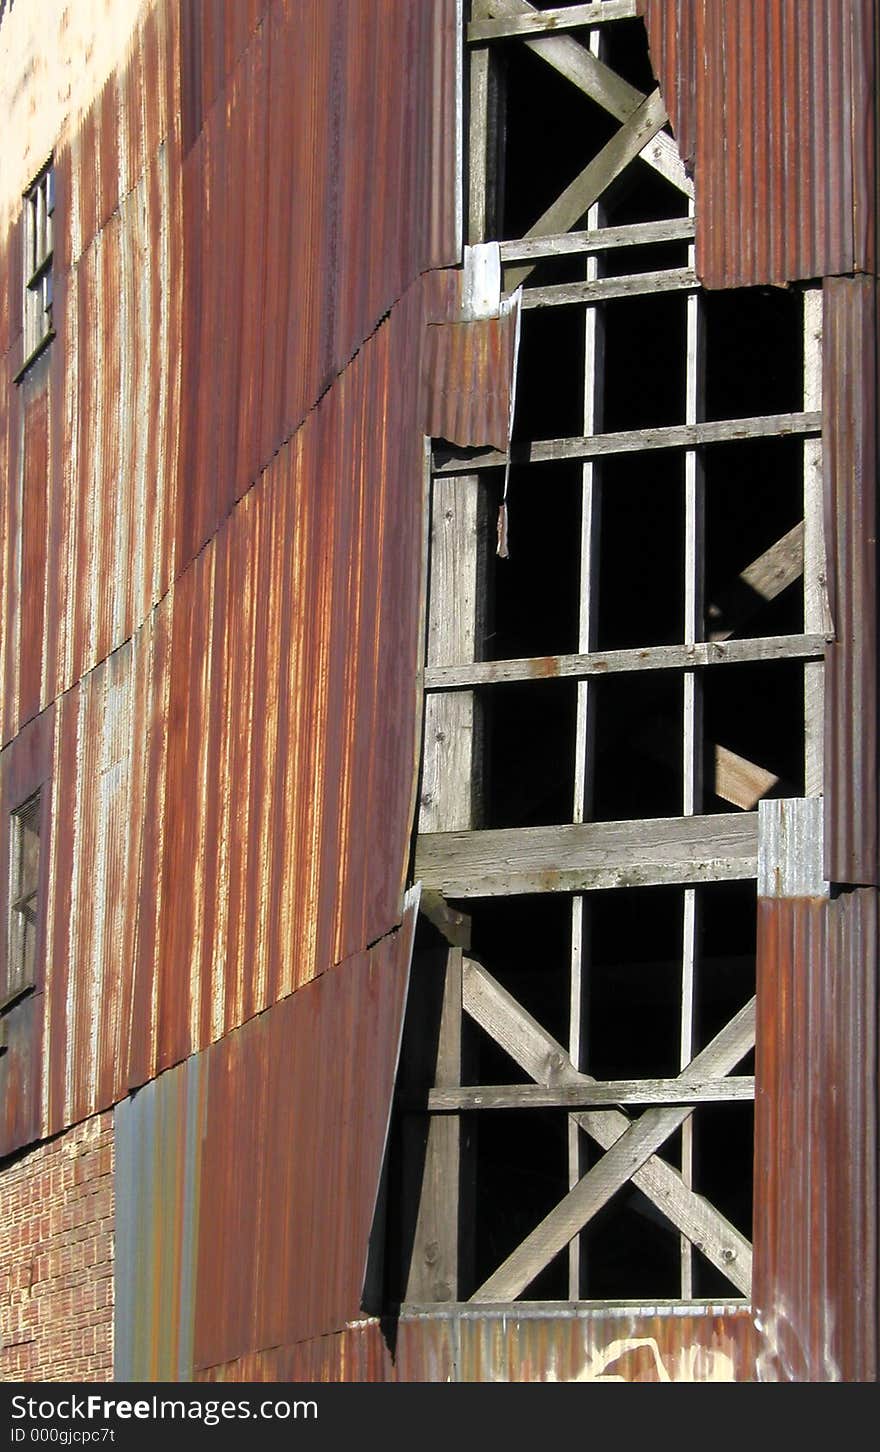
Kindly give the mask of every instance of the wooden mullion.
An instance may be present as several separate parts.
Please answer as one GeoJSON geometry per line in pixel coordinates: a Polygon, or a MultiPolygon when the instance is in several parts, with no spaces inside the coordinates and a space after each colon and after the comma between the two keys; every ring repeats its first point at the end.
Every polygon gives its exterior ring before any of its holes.
{"type": "Polygon", "coordinates": [[[537,238],[508,240],[500,242],[500,252],[502,263],[582,253],[598,252],[625,247],[637,247],[672,241],[691,241],[694,236],[694,221],[689,218],[676,218],[667,220],[575,231],[537,238]]]}
{"type": "MultiPolygon", "coordinates": [[[[804,630],[827,629],[829,624],[826,590],[826,564],[823,514],[822,439],[810,439],[805,442],[803,454],[804,485],[803,583],[804,597],[804,630]]],[[[806,664],[804,669],[805,769],[804,796],[821,796],[823,791],[824,729],[824,661],[806,664]]],[[[822,412],[822,290],[812,287],[804,292],[804,408],[822,412]]]]}
{"type": "Polygon", "coordinates": [[[428,1110],[432,1113],[535,1109],[561,1109],[578,1110],[652,1105],[667,1106],[706,1103],[744,1102],[754,1099],[755,1076],[729,1076],[722,1078],[690,1079],[685,1086],[675,1078],[616,1081],[595,1081],[588,1084],[546,1086],[534,1084],[462,1086],[439,1088],[429,1091],[428,1110]]]}
{"type": "Polygon", "coordinates": [[[605,24],[635,17],[638,13],[636,0],[600,0],[600,3],[588,3],[500,18],[472,20],[468,26],[467,39],[471,43],[507,38],[519,38],[605,24]]]}
{"type": "Polygon", "coordinates": [[[809,659],[823,656],[827,635],[812,634],[772,637],[761,637],[620,650],[616,651],[478,662],[460,667],[431,667],[426,673],[426,689],[431,692],[468,690],[477,686],[497,686],[527,680],[572,679],[656,670],[706,669],[721,665],[763,661],[809,659]]]}
{"type": "MultiPolygon", "coordinates": [[[[629,430],[586,437],[559,438],[518,443],[512,448],[511,461],[519,465],[531,463],[595,458],[617,454],[669,448],[690,449],[718,443],[737,442],[760,438],[820,435],[822,428],[822,412],[807,411],[707,422],[694,425],[678,425],[629,430]]],[[[472,454],[464,463],[461,459],[443,460],[435,458],[433,466],[435,475],[458,474],[505,466],[507,454],[492,450],[472,454]]]]}
{"type": "MultiPolygon", "coordinates": [[[[695,449],[685,452],[684,631],[685,643],[691,645],[703,640],[704,631],[705,541],[705,481],[702,455],[695,449]]],[[[703,811],[703,698],[702,679],[694,669],[687,669],[683,676],[683,815],[693,816],[703,811]]],[[[680,1062],[682,1070],[693,1057],[693,1026],[699,925],[697,891],[687,886],[683,894],[680,1062]]],[[[705,332],[702,299],[698,293],[688,297],[686,316],[686,423],[692,426],[702,422],[705,416],[705,332]]],[[[690,1299],[693,1293],[693,1248],[688,1236],[680,1236],[681,1298],[690,1299]]],[[[682,1176],[689,1189],[693,1183],[693,1118],[682,1124],[682,1176]]],[[[695,264],[695,248],[691,243],[688,260],[691,270],[695,264]]]]}

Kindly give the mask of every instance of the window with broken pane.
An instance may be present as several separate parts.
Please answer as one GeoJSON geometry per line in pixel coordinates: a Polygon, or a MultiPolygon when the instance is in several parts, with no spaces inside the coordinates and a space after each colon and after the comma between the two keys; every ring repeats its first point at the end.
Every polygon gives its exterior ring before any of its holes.
{"type": "Polygon", "coordinates": [[[642,21],[611,4],[607,23],[542,30],[539,10],[522,0],[473,0],[469,24],[469,245],[499,244],[504,293],[523,287],[516,402],[506,495],[509,559],[493,553],[507,458],[435,440],[422,792],[415,866],[426,904],[412,987],[416,1018],[405,1039],[401,1090],[397,1250],[389,1296],[408,1303],[747,1299],[750,1294],[757,819],[759,801],[820,791],[824,629],[821,496],[821,293],[812,288],[705,294],[694,272],[699,197],[683,167],[651,69],[642,21]]]}

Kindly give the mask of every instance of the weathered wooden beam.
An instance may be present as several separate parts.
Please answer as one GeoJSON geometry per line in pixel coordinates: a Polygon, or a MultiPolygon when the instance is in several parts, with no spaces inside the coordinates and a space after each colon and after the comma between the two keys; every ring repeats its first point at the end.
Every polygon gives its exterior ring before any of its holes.
{"type": "Polygon", "coordinates": [[[502,241],[500,245],[501,261],[505,263],[522,260],[537,260],[561,255],[601,253],[606,250],[676,241],[691,241],[695,234],[695,225],[692,218],[671,219],[605,228],[600,227],[543,237],[502,241]]]}
{"type": "Polygon", "coordinates": [[[534,828],[424,834],[417,838],[415,874],[425,889],[436,889],[452,899],[553,891],[576,892],[608,888],[747,879],[757,876],[757,817],[752,813],[614,822],[597,822],[534,828]]]}
{"type": "MultiPolygon", "coordinates": [[[[685,1121],[692,1112],[691,1107],[650,1108],[621,1135],[603,1157],[554,1208],[470,1298],[474,1303],[515,1300],[545,1267],[685,1121]]],[[[690,1076],[728,1074],[754,1046],[755,1002],[753,998],[690,1063],[680,1078],[684,1082],[690,1076]]]]}
{"type": "MultiPolygon", "coordinates": [[[[604,456],[669,448],[694,448],[712,444],[760,438],[819,435],[822,427],[821,412],[805,412],[708,422],[692,425],[677,425],[601,434],[589,438],[579,437],[533,441],[515,445],[511,454],[511,462],[517,464],[598,458],[604,456]]],[[[439,460],[435,454],[434,473],[461,475],[477,470],[502,467],[508,462],[506,455],[493,450],[476,453],[464,460],[457,458],[439,460]]]]}
{"type": "Polygon", "coordinates": [[[524,309],[581,304],[595,304],[623,298],[681,291],[696,291],[700,284],[694,272],[685,268],[603,278],[592,281],[558,284],[524,290],[522,305],[524,309]]]}
{"type": "MultiPolygon", "coordinates": [[[[533,52],[619,121],[625,121],[644,100],[644,94],[624,80],[572,36],[566,34],[525,38],[524,42],[533,52]]],[[[671,136],[659,133],[643,151],[641,158],[680,191],[689,196],[693,196],[693,184],[687,176],[675,142],[671,136]]],[[[541,14],[526,0],[482,0],[480,18],[511,19],[541,14]]]]}
{"type": "Polygon", "coordinates": [[[420,912],[434,926],[449,945],[466,949],[470,948],[471,932],[471,918],[450,905],[441,893],[434,891],[422,892],[420,903],[420,912]]]}
{"type": "Polygon", "coordinates": [[[515,682],[565,678],[574,679],[657,670],[710,667],[754,661],[812,659],[823,656],[826,643],[825,635],[793,635],[642,648],[547,657],[475,662],[466,666],[431,667],[426,671],[425,686],[428,691],[460,690],[515,682]]]}
{"type": "Polygon", "coordinates": [[[497,19],[474,19],[469,23],[467,33],[468,44],[502,39],[548,34],[636,17],[638,13],[636,0],[604,0],[604,3],[587,3],[497,19]]]}
{"type": "Polygon", "coordinates": [[[803,538],[804,526],[802,520],[741,571],[734,582],[720,593],[708,608],[709,638],[714,641],[728,640],[755,614],[803,574],[803,538]]]}
{"type": "Polygon", "coordinates": [[[714,788],[718,797],[746,811],[752,811],[758,803],[779,781],[778,777],[759,765],[716,743],[714,747],[715,781],[714,788]]]}
{"type": "MultiPolygon", "coordinates": [[[[463,962],[463,1005],[466,1012],[534,1079],[545,1085],[589,1084],[594,1081],[577,1071],[563,1048],[482,965],[469,958],[463,962]]],[[[684,1183],[681,1175],[664,1160],[654,1156],[633,1177],[633,1181],[677,1228],[745,1295],[750,1293],[752,1254],[750,1243],[721,1213],[684,1183]]],[[[599,1111],[585,1111],[576,1115],[579,1126],[604,1148],[609,1148],[633,1123],[623,1111],[610,1109],[599,1111]]]]}
{"type": "Polygon", "coordinates": [[[754,1098],[754,1076],[731,1076],[724,1078],[693,1079],[684,1087],[679,1079],[597,1081],[588,1085],[563,1085],[552,1087],[537,1085],[486,1085],[434,1089],[429,1092],[428,1108],[431,1113],[483,1110],[562,1109],[568,1110],[650,1105],[668,1106],[703,1103],[748,1101],[754,1098]]]}
{"type": "MultiPolygon", "coordinates": [[[[525,235],[531,237],[562,232],[573,228],[622,171],[636,158],[647,143],[660,132],[667,119],[666,109],[658,88],[644,99],[617,132],[531,227],[525,235]]],[[[525,263],[504,268],[504,288],[509,294],[523,283],[533,270],[534,264],[525,263]]]]}

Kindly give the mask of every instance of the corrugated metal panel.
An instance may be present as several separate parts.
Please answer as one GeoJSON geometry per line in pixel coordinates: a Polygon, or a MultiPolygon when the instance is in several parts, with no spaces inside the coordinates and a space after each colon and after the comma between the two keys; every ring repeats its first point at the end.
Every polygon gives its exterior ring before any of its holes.
{"type": "Polygon", "coordinates": [[[642,0],[653,61],[683,154],[694,157],[697,195],[696,267],[708,287],[740,286],[875,269],[874,224],[876,185],[876,0],[824,0],[820,5],[782,0],[642,0]]]}
{"type": "Polygon", "coordinates": [[[826,653],[826,874],[831,881],[858,884],[880,884],[880,844],[878,840],[878,699],[877,554],[878,388],[877,359],[878,309],[877,285],[871,278],[827,279],[824,289],[824,366],[823,399],[825,510],[830,608],[836,636],[826,653]]]}
{"type": "Polygon", "coordinates": [[[823,877],[823,829],[824,805],[822,797],[764,800],[758,803],[758,896],[764,898],[828,898],[830,885],[823,877]]]}
{"type": "Polygon", "coordinates": [[[518,323],[517,312],[514,308],[500,316],[472,321],[457,321],[428,324],[423,369],[423,427],[425,433],[465,447],[490,445],[505,454],[508,450],[512,420],[518,323]]]}
{"type": "Polygon", "coordinates": [[[115,1179],[114,1375],[117,1380],[191,1380],[195,1302],[196,1253],[200,1207],[201,1154],[208,1086],[209,1056],[201,1053],[156,1080],[117,1106],[114,1119],[115,1179]]]}
{"type": "MultiPolygon", "coordinates": [[[[413,0],[361,0],[343,7],[280,0],[186,7],[182,34],[180,6],[161,0],[140,19],[126,67],[109,79],[75,134],[58,146],[54,317],[59,336],[26,389],[10,383],[22,355],[19,310],[21,233],[16,220],[0,247],[0,273],[11,277],[0,316],[5,364],[0,446],[13,492],[48,437],[50,461],[45,517],[30,518],[28,544],[41,549],[29,586],[47,612],[25,611],[21,649],[6,649],[2,665],[2,739],[127,640],[273,459],[392,306],[424,269],[459,261],[455,194],[457,78],[456,0],[425,6],[413,0]],[[48,421],[20,423],[20,405],[38,377],[48,421]],[[180,127],[196,127],[184,162],[180,127]],[[397,60],[390,83],[386,62],[391,35],[397,60]]],[[[14,498],[0,509],[0,600],[12,607],[23,528],[14,498]]]]}
{"type": "Polygon", "coordinates": [[[759,901],[753,1305],[763,1333],[757,1373],[762,1380],[869,1380],[876,1377],[877,1235],[877,892],[861,888],[825,903],[805,900],[759,901]]]}
{"type": "Polygon", "coordinates": [[[332,970],[213,1048],[202,1174],[203,1198],[212,1211],[200,1221],[194,1361],[201,1368],[226,1362],[248,1352],[293,1342],[339,1328],[360,1313],[367,1253],[387,1137],[415,923],[414,903],[400,932],[332,970]]]}
{"type": "Polygon", "coordinates": [[[339,8],[317,0],[275,0],[225,84],[224,104],[218,103],[215,25],[227,27],[230,7],[206,14],[203,26],[183,31],[184,110],[190,130],[202,123],[185,158],[183,183],[185,312],[183,354],[184,418],[193,422],[182,438],[182,474],[188,485],[180,497],[177,534],[179,559],[191,559],[419,271],[459,261],[455,221],[455,0],[401,6],[398,0],[355,0],[339,8]],[[201,105],[186,96],[186,82],[201,73],[201,105]],[[395,61],[389,86],[388,55],[392,43],[395,61]],[[186,53],[189,42],[201,48],[195,60],[186,53]]]}
{"type": "Polygon", "coordinates": [[[692,1311],[536,1313],[512,1308],[505,1311],[453,1311],[413,1320],[403,1318],[391,1329],[369,1321],[334,1335],[260,1353],[200,1374],[198,1380],[221,1382],[270,1381],[342,1381],[585,1382],[589,1381],[672,1382],[753,1381],[758,1338],[748,1310],[728,1310],[700,1315],[692,1311]]]}
{"type": "Polygon", "coordinates": [[[263,1348],[341,1328],[359,1313],[367,1254],[387,1137],[415,924],[416,900],[413,896],[402,930],[336,968],[208,1049],[155,1080],[117,1107],[116,1375],[126,1380],[187,1379],[195,1366],[211,1366],[263,1348]]]}

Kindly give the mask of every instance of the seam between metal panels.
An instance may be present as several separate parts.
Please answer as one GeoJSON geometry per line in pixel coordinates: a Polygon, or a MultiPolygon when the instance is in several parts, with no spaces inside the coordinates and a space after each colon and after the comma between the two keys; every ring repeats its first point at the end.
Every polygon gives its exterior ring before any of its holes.
{"type": "Polygon", "coordinates": [[[272,453],[224,515],[219,519],[215,528],[195,553],[172,579],[168,587],[151,606],[149,611],[125,638],[119,641],[107,654],[96,661],[63,691],[44,703],[39,709],[20,721],[17,732],[0,749],[0,756],[12,746],[28,724],[67,696],[135,639],[153,618],[155,614],[215,540],[234,513],[260,482],[279,454],[290,445],[328,394],[344,376],[363,350],[411,290],[425,277],[434,272],[456,270],[445,266],[423,268],[381,314],[336,373],[328,381],[297,423],[273,449],[272,453]]]}

